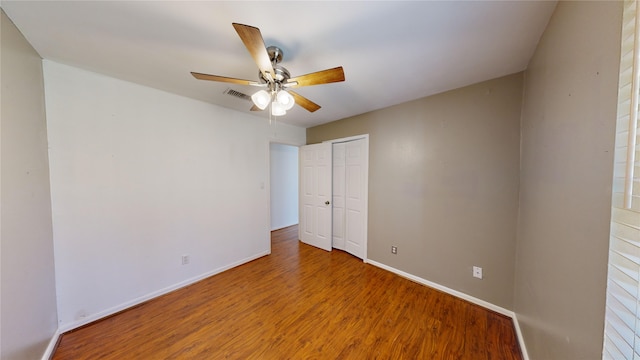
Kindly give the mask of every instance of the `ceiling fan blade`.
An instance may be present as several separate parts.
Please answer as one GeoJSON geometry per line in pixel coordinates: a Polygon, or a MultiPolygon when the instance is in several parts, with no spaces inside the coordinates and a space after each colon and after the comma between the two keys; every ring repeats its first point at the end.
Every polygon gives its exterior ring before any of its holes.
{"type": "Polygon", "coordinates": [[[220,76],[200,73],[192,72],[191,73],[196,79],[213,81],[231,83],[243,85],[261,86],[261,84],[255,81],[246,80],[234,78],[220,76]]]}
{"type": "Polygon", "coordinates": [[[274,70],[260,31],[258,28],[246,25],[236,23],[232,23],[233,26],[256,63],[264,78],[271,81],[275,78],[274,70]]]}
{"type": "Polygon", "coordinates": [[[285,85],[287,87],[291,87],[295,88],[298,87],[314,85],[337,82],[345,81],[345,78],[343,69],[340,65],[339,67],[334,68],[316,72],[292,78],[289,79],[285,85]]]}
{"type": "Polygon", "coordinates": [[[295,103],[302,107],[310,112],[314,112],[321,108],[321,106],[302,96],[292,91],[287,90],[289,91],[287,92],[292,95],[295,101],[295,103]]]}
{"type": "Polygon", "coordinates": [[[261,109],[254,104],[250,109],[250,111],[262,111],[262,109],[261,109]]]}

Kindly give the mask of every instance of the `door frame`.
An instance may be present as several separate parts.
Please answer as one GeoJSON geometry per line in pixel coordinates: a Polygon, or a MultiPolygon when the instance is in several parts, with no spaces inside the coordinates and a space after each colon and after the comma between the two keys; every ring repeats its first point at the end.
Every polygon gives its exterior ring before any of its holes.
{"type": "MultiPolygon", "coordinates": [[[[272,158],[272,151],[274,145],[287,147],[297,149],[296,154],[298,154],[296,157],[296,167],[299,162],[299,153],[300,145],[294,145],[288,144],[281,142],[277,142],[271,141],[269,144],[269,162],[268,167],[269,171],[268,184],[267,188],[268,192],[269,218],[269,227],[270,231],[274,231],[283,228],[291,226],[296,224],[290,225],[276,229],[272,229],[272,219],[273,215],[271,205],[273,200],[272,195],[272,188],[274,184],[270,181],[273,175],[273,163],[271,162],[272,158]]],[[[296,183],[300,182],[299,181],[299,169],[295,175],[296,183]]],[[[298,211],[297,206],[298,201],[296,204],[296,212],[298,211]]],[[[298,196],[298,194],[295,195],[298,196]]]]}
{"type": "Polygon", "coordinates": [[[357,140],[364,140],[364,157],[365,161],[363,165],[364,175],[364,194],[367,196],[364,196],[364,222],[363,226],[364,230],[363,257],[363,262],[366,263],[368,262],[367,252],[368,250],[368,201],[369,195],[368,191],[369,169],[369,134],[364,134],[342,138],[323,141],[323,143],[332,143],[330,144],[346,142],[357,140]]]}
{"type": "MultiPolygon", "coordinates": [[[[272,254],[271,241],[271,179],[271,157],[270,155],[271,143],[275,143],[285,145],[294,146],[299,148],[304,145],[299,142],[293,141],[288,141],[284,139],[274,138],[272,137],[267,139],[266,144],[266,159],[267,169],[265,179],[260,184],[261,188],[266,191],[266,212],[267,210],[266,232],[265,232],[268,245],[268,250],[267,254],[272,254]]],[[[299,170],[297,176],[299,180],[299,170]]]]}

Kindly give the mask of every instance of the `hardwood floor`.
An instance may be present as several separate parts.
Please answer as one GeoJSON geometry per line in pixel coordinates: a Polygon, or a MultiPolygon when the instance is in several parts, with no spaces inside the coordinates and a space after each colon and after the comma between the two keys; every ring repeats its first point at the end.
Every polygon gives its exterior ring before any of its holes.
{"type": "Polygon", "coordinates": [[[272,254],[227,271],[63,335],[52,358],[57,359],[472,359],[522,359],[511,319],[465,301],[411,281],[363,262],[342,251],[325,252],[297,241],[297,225],[272,233],[272,254]]]}

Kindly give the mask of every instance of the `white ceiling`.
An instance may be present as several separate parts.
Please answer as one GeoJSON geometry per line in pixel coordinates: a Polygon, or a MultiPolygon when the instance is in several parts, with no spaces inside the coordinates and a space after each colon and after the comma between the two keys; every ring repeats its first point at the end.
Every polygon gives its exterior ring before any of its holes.
{"type": "Polygon", "coordinates": [[[3,1],[0,5],[43,58],[89,70],[259,116],[267,117],[266,112],[250,112],[251,103],[222,93],[229,88],[249,94],[257,90],[253,87],[197,80],[189,74],[193,71],[257,81],[258,69],[231,24],[237,22],[260,28],[266,45],[275,45],[284,50],[283,65],[295,76],[339,66],[344,66],[346,82],[298,88],[297,92],[323,107],[312,114],[297,106],[278,121],[308,127],[386,107],[452,89],[524,70],[555,7],[555,1],[209,1],[3,1]]]}

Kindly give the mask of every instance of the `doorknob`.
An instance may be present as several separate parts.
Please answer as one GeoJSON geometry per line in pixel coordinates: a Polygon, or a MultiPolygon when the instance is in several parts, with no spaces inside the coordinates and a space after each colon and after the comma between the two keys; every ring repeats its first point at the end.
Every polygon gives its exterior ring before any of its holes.
{"type": "Polygon", "coordinates": [[[329,205],[331,203],[329,201],[325,201],[325,205],[329,205]]]}

